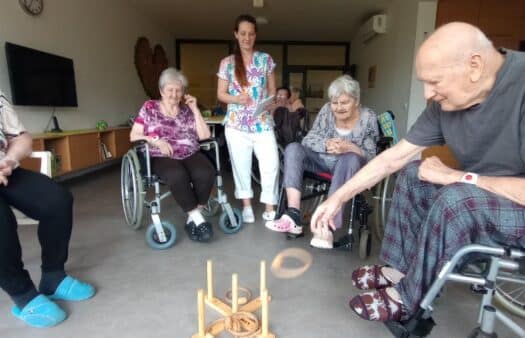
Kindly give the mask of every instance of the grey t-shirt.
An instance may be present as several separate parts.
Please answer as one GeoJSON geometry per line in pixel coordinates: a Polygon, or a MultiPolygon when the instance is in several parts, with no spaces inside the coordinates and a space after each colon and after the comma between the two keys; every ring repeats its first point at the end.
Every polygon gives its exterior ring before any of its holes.
{"type": "Polygon", "coordinates": [[[512,176],[525,177],[525,53],[505,50],[506,59],[498,74],[493,88],[486,99],[480,104],[464,110],[443,112],[438,103],[432,102],[425,110],[407,134],[406,140],[415,145],[426,146],[446,144],[458,160],[464,170],[491,176],[512,176]]]}

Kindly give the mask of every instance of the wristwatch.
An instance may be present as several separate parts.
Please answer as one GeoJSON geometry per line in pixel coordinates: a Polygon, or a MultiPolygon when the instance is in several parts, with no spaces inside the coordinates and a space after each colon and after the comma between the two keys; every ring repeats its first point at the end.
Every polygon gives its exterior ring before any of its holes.
{"type": "Polygon", "coordinates": [[[468,172],[464,174],[461,179],[460,182],[465,183],[476,185],[478,180],[478,177],[479,175],[475,173],[468,172]]]}

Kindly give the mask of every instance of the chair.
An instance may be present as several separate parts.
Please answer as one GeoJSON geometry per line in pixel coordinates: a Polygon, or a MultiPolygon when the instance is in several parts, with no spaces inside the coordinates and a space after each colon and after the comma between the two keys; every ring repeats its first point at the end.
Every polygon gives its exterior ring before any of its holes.
{"type": "Polygon", "coordinates": [[[514,320],[499,309],[501,307],[520,317],[525,318],[525,247],[512,247],[500,241],[501,246],[496,247],[474,244],[463,247],[443,266],[436,279],[421,302],[418,312],[409,320],[401,323],[392,321],[384,323],[395,337],[404,338],[426,337],[436,324],[432,318],[433,307],[432,303],[439,294],[447,281],[451,281],[470,284],[476,292],[482,295],[478,317],[478,327],[474,328],[468,338],[485,337],[497,337],[495,330],[495,322],[499,321],[506,326],[519,337],[525,337],[525,330],[517,324],[514,320]]]}
{"type": "MultiPolygon", "coordinates": [[[[171,195],[171,191],[161,192],[161,187],[165,184],[151,170],[149,146],[145,141],[137,141],[133,146],[123,157],[121,167],[121,196],[125,220],[130,227],[135,230],[140,229],[142,225],[144,208],[150,209],[152,221],[146,231],[146,242],[152,249],[167,249],[175,244],[176,236],[176,229],[173,224],[160,218],[161,208],[161,201],[171,195]],[[150,201],[146,200],[147,189],[154,188],[154,196],[150,201]]],[[[208,151],[215,150],[215,160],[217,192],[217,197],[209,199],[203,211],[203,216],[213,216],[221,206],[223,212],[219,219],[219,225],[222,231],[229,234],[238,232],[242,226],[242,215],[240,210],[231,207],[227,200],[220,172],[220,159],[217,141],[213,140],[201,141],[201,149],[208,151]]]]}
{"type": "MultiPolygon", "coordinates": [[[[49,151],[36,151],[31,153],[30,158],[40,158],[40,173],[41,173],[49,177],[53,176],[52,175],[52,165],[51,167],[52,153],[49,151]]],[[[27,216],[18,210],[14,208],[12,208],[16,218],[19,225],[27,225],[38,224],[39,222],[27,216]]]]}

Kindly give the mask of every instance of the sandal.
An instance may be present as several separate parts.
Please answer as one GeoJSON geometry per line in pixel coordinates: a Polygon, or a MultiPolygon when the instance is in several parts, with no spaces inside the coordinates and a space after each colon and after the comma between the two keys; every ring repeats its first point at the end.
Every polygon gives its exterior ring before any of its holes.
{"type": "Polygon", "coordinates": [[[394,285],[383,273],[381,269],[386,266],[380,265],[366,265],[353,271],[351,277],[353,286],[361,290],[380,289],[392,286],[394,285]]]}
{"type": "Polygon", "coordinates": [[[397,301],[390,297],[384,289],[366,292],[351,299],[349,305],[356,314],[362,318],[371,321],[375,321],[384,322],[392,320],[393,321],[400,321],[408,318],[408,314],[406,308],[402,303],[397,301]]]}
{"type": "Polygon", "coordinates": [[[302,233],[302,226],[297,226],[291,217],[285,214],[283,214],[279,219],[272,221],[267,221],[265,224],[266,228],[267,228],[273,231],[280,232],[290,232],[296,234],[296,235],[302,233]]]}

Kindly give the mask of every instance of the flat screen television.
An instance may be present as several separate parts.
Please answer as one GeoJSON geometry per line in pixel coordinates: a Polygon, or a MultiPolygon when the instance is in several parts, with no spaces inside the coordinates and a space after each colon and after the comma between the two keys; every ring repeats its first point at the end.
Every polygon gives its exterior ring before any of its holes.
{"type": "Polygon", "coordinates": [[[6,42],[5,49],[11,88],[13,105],[37,106],[70,107],[78,107],[77,100],[73,60],[11,43],[6,42]]]}

